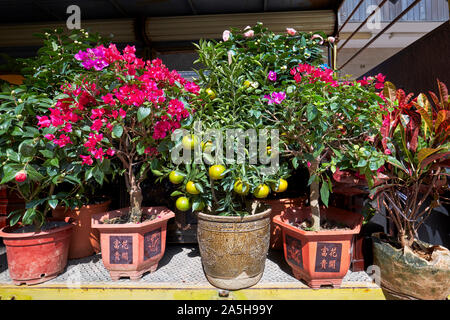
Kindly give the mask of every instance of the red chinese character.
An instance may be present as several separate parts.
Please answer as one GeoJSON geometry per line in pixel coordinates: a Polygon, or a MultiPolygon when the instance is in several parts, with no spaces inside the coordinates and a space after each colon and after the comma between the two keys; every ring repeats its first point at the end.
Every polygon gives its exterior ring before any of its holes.
{"type": "Polygon", "coordinates": [[[324,258],[321,262],[321,269],[326,269],[327,265],[327,262],[324,258]]]}
{"type": "Polygon", "coordinates": [[[334,247],[332,249],[331,247],[330,255],[331,257],[335,257],[336,259],[337,255],[337,249],[338,248],[334,247]]]}
{"type": "Polygon", "coordinates": [[[334,269],[336,268],[336,260],[330,260],[328,266],[329,268],[334,269]]]}
{"type": "Polygon", "coordinates": [[[123,240],[122,243],[122,248],[124,249],[128,249],[128,245],[127,240],[123,240]]]}
{"type": "Polygon", "coordinates": [[[116,251],[114,255],[114,258],[116,262],[120,261],[120,255],[118,251],[116,251]]]}
{"type": "Polygon", "coordinates": [[[128,261],[128,252],[123,252],[122,255],[122,259],[126,261],[128,261]]]}
{"type": "Polygon", "coordinates": [[[119,249],[120,242],[117,238],[114,242],[114,249],[119,249]]]}

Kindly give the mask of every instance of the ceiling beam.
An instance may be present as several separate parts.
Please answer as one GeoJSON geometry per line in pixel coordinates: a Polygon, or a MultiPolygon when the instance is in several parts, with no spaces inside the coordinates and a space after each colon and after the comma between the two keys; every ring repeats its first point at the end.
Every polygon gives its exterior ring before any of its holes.
{"type": "Polygon", "coordinates": [[[115,0],[108,0],[108,1],[115,9],[121,13],[124,17],[129,18],[129,14],[127,13],[125,9],[123,9],[121,5],[115,0]]]}
{"type": "Polygon", "coordinates": [[[65,20],[65,19],[56,14],[51,10],[50,10],[43,5],[44,4],[39,3],[39,1],[35,1],[33,0],[32,3],[32,5],[36,6],[40,11],[44,13],[48,16],[53,18],[59,21],[61,21],[65,20]]]}
{"type": "Polygon", "coordinates": [[[188,2],[191,9],[194,15],[197,15],[198,13],[194,5],[192,0],[187,0],[187,2],[188,2]]]}

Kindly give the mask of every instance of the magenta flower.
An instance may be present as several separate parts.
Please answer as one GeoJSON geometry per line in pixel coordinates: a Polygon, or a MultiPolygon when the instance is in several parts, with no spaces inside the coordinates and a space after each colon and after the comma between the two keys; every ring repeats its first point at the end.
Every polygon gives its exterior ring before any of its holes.
{"type": "Polygon", "coordinates": [[[269,71],[268,75],[267,79],[268,77],[268,80],[272,81],[276,81],[277,77],[277,73],[273,71],[269,71]]]}
{"type": "Polygon", "coordinates": [[[87,156],[81,155],[79,156],[81,157],[83,161],[82,160],[82,164],[92,165],[93,164],[93,160],[92,160],[91,156],[87,156]]]}
{"type": "Polygon", "coordinates": [[[270,95],[272,96],[266,95],[263,97],[266,99],[268,99],[268,104],[274,104],[272,103],[279,104],[286,98],[286,96],[285,92],[274,92],[270,95]]]}

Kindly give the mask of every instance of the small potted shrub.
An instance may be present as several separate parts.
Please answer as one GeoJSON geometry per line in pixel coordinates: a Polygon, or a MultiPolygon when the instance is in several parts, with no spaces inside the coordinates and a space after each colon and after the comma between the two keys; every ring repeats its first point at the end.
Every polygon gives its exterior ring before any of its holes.
{"type": "Polygon", "coordinates": [[[184,79],[175,71],[169,71],[159,59],[144,61],[136,56],[134,47],[127,46],[121,53],[113,43],[107,47],[101,46],[78,52],[74,58],[80,61],[85,70],[74,82],[64,84],[65,93],[56,109],[60,120],[57,127],[57,132],[68,136],[72,144],[82,146],[78,156],[86,167],[86,176],[99,176],[102,180],[113,159],[119,164],[111,168],[114,174],[123,174],[129,195],[130,207],[92,215],[92,227],[99,230],[103,264],[110,271],[111,279],[116,280],[123,276],[133,279],[140,278],[145,272],[156,270],[159,261],[164,255],[167,220],[174,216],[173,212],[164,207],[142,207],[143,196],[140,185],[151,171],[156,172],[158,153],[158,148],[164,150],[164,138],[175,129],[180,127],[180,123],[191,115],[186,99],[195,94],[198,87],[184,79]]]}
{"type": "Polygon", "coordinates": [[[373,244],[374,264],[381,268],[381,285],[387,295],[403,299],[446,299],[450,293],[450,251],[442,246],[433,245],[420,241],[417,235],[418,230],[430,215],[433,209],[442,205],[444,192],[448,189],[448,168],[450,164],[450,143],[449,139],[450,107],[447,86],[438,80],[438,96],[430,91],[431,101],[424,93],[411,100],[412,94],[406,95],[402,89],[396,90],[393,84],[387,82],[384,92],[389,109],[383,120],[380,132],[381,139],[380,150],[389,155],[383,172],[390,178],[371,190],[371,194],[376,201],[378,210],[384,209],[389,222],[390,230],[388,235],[381,233],[373,234],[373,244]]]}
{"type": "Polygon", "coordinates": [[[374,148],[371,142],[376,133],[377,123],[381,122],[379,103],[384,103],[376,91],[376,87],[380,88],[384,79],[372,78],[365,82],[351,82],[336,78],[333,71],[323,66],[317,67],[305,64],[300,64],[289,71],[295,82],[286,90],[287,98],[283,103],[277,104],[268,99],[267,111],[281,131],[286,133],[283,137],[286,147],[286,152],[290,153],[295,166],[302,164],[308,168],[310,175],[308,183],[310,190],[309,198],[311,206],[300,208],[288,208],[284,216],[275,217],[274,221],[282,227],[285,257],[296,278],[304,280],[313,288],[318,288],[322,285],[331,285],[339,287],[350,265],[350,249],[353,236],[359,233],[363,218],[360,214],[328,206],[329,198],[332,187],[331,176],[338,170],[350,170],[365,176],[371,186],[377,169],[384,164],[385,155],[374,148]]]}

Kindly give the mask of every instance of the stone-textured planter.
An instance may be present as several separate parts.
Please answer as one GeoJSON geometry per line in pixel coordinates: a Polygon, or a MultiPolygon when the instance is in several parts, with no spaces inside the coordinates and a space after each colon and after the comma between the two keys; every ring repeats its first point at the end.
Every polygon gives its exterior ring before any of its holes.
{"type": "Polygon", "coordinates": [[[270,233],[270,215],[271,209],[266,206],[262,206],[264,211],[256,214],[241,217],[233,216],[221,216],[198,213],[198,229],[197,233],[202,263],[206,277],[213,286],[223,289],[232,290],[237,290],[255,285],[262,277],[269,245],[270,233]]]}
{"type": "Polygon", "coordinates": [[[54,278],[63,271],[67,263],[70,238],[73,226],[63,222],[59,222],[62,226],[57,227],[37,233],[33,232],[21,233],[13,233],[14,228],[8,226],[0,230],[0,237],[2,237],[6,247],[9,274],[15,285],[25,284],[30,285],[44,282],[54,278]]]}
{"type": "MultiPolygon", "coordinates": [[[[380,266],[381,276],[381,285],[386,295],[398,299],[427,299],[425,300],[446,299],[450,294],[450,254],[449,250],[441,246],[435,246],[432,256],[432,261],[428,261],[418,256],[408,249],[398,249],[383,241],[380,233],[373,234],[373,247],[374,265],[380,266]]],[[[431,247],[431,245],[421,242],[424,246],[431,247]]]]}
{"type": "Polygon", "coordinates": [[[74,226],[69,250],[69,259],[73,259],[85,257],[92,255],[92,254],[100,252],[100,235],[98,229],[91,229],[91,218],[93,214],[102,213],[107,212],[111,199],[102,203],[83,206],[79,208],[72,209],[59,206],[52,211],[52,216],[59,220],[64,220],[68,217],[74,226]]]}
{"type": "Polygon", "coordinates": [[[291,225],[295,222],[300,222],[311,215],[310,207],[300,208],[288,208],[283,216],[276,216],[273,221],[282,227],[285,260],[292,269],[294,276],[300,280],[304,280],[311,288],[320,288],[321,285],[331,285],[334,287],[340,287],[342,280],[348,271],[351,259],[350,250],[353,236],[359,233],[363,218],[360,214],[331,207],[327,208],[321,208],[321,216],[325,217],[330,220],[342,223],[350,227],[348,230],[344,229],[311,231],[306,231],[291,225]]]}
{"type": "Polygon", "coordinates": [[[112,279],[117,280],[121,277],[129,277],[133,280],[138,280],[146,271],[154,272],[157,268],[159,262],[163,256],[165,251],[166,239],[167,221],[176,215],[165,207],[145,207],[141,209],[149,216],[157,213],[157,218],[136,224],[131,223],[123,224],[105,224],[101,222],[105,219],[109,219],[121,216],[127,212],[129,208],[122,209],[103,213],[99,213],[92,216],[92,228],[98,229],[100,233],[100,239],[103,264],[109,272],[112,279]]]}
{"type": "Polygon", "coordinates": [[[283,214],[287,208],[294,207],[301,207],[305,205],[306,198],[302,198],[298,197],[298,198],[269,199],[262,200],[262,202],[268,205],[272,208],[270,219],[270,249],[281,250],[283,249],[283,244],[281,228],[276,224],[273,221],[274,216],[283,214]]]}

